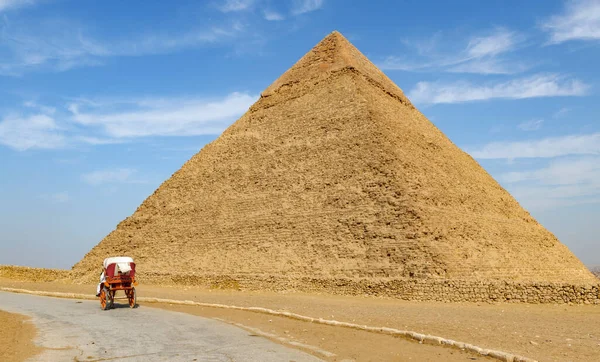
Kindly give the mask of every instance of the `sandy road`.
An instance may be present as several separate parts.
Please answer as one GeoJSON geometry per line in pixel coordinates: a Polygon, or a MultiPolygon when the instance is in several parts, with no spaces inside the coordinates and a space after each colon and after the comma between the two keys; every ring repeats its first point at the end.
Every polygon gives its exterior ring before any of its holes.
{"type": "Polygon", "coordinates": [[[288,348],[225,323],[192,315],[151,308],[140,307],[132,310],[126,304],[116,305],[114,310],[102,311],[97,302],[53,298],[0,292],[0,309],[10,312],[29,315],[40,332],[35,342],[46,349],[43,353],[34,357],[35,361],[97,361],[101,360],[146,361],[306,361],[319,361],[315,357],[297,350],[288,348]]]}

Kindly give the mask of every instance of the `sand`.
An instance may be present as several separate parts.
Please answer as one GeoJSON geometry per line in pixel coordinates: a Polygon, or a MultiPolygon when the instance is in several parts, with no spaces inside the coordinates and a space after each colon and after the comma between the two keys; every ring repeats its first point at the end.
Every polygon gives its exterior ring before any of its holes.
{"type": "Polygon", "coordinates": [[[29,318],[22,315],[10,313],[0,310],[0,359],[4,362],[17,362],[24,361],[29,358],[34,356],[40,352],[40,348],[34,345],[33,340],[36,335],[36,329],[34,325],[28,322],[29,318]]]}
{"type": "MultiPolygon", "coordinates": [[[[293,312],[311,317],[408,330],[439,336],[537,359],[541,361],[600,361],[600,307],[586,305],[572,306],[512,304],[411,302],[387,298],[353,297],[295,293],[244,292],[228,290],[140,285],[137,292],[140,297],[147,296],[233,305],[262,307],[293,312]]],[[[326,350],[333,348],[338,356],[361,356],[366,358],[376,349],[382,348],[381,352],[391,357],[398,353],[391,344],[395,338],[383,336],[371,337],[351,348],[346,341],[365,338],[354,331],[336,327],[331,328],[284,318],[274,318],[262,314],[207,308],[172,306],[186,312],[222,319],[267,331],[275,330],[278,335],[285,336],[290,335],[301,341],[318,346],[326,350]],[[319,344],[319,338],[326,338],[319,344]]],[[[71,285],[64,283],[41,283],[13,281],[0,278],[0,286],[40,290],[93,294],[96,285],[71,285]]],[[[417,349],[422,358],[436,359],[436,350],[417,349]]],[[[162,306],[152,303],[146,303],[141,306],[162,306]]]]}

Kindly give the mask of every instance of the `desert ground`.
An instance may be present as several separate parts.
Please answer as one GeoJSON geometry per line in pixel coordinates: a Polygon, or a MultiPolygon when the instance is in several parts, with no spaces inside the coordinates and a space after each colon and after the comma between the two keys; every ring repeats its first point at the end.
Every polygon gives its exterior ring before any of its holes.
{"type": "Polygon", "coordinates": [[[40,348],[35,346],[33,340],[36,335],[36,329],[34,325],[29,322],[29,318],[19,314],[9,313],[0,309],[0,335],[0,355],[4,361],[21,361],[33,356],[41,352],[40,348]]]}
{"type": "MultiPolygon", "coordinates": [[[[321,294],[255,292],[187,287],[140,285],[137,292],[140,297],[151,297],[250,307],[260,307],[292,312],[307,316],[379,327],[388,327],[425,333],[531,358],[541,361],[596,361],[600,359],[600,307],[591,305],[559,305],[411,302],[387,298],[334,296],[321,294]]],[[[327,326],[254,312],[194,306],[141,302],[142,307],[161,308],[226,321],[246,329],[264,331],[272,341],[294,347],[293,342],[316,347],[336,355],[332,357],[315,354],[319,359],[335,361],[347,360],[364,361],[447,360],[484,360],[484,357],[463,353],[459,350],[408,341],[400,338],[339,327],[327,326]]],[[[44,291],[86,294],[92,296],[96,285],[80,285],[63,282],[38,282],[0,278],[0,287],[44,291]]],[[[304,352],[316,354],[305,348],[304,352]]]]}

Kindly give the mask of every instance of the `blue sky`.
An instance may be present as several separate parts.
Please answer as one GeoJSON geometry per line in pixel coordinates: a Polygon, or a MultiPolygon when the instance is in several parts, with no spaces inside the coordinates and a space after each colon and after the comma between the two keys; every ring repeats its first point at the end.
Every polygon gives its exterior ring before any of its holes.
{"type": "Polygon", "coordinates": [[[350,6],[342,0],[296,0],[124,1],[0,0],[0,264],[69,268],[116,226],[182,164],[242,115],[265,88],[330,31],[339,30],[403,89],[416,106],[459,146],[471,154],[541,222],[588,265],[600,265],[600,72],[600,1],[364,1],[350,6]]]}

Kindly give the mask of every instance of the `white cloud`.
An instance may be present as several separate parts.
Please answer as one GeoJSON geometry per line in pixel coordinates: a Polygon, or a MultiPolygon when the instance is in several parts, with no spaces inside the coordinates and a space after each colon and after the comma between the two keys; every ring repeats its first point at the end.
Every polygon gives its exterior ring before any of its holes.
{"type": "Polygon", "coordinates": [[[62,203],[68,202],[70,199],[68,192],[64,191],[65,192],[60,192],[52,194],[51,197],[51,198],[57,202],[62,203]]]}
{"type": "Polygon", "coordinates": [[[108,55],[119,56],[135,56],[165,53],[185,48],[189,48],[201,45],[213,43],[233,38],[243,31],[244,27],[239,23],[234,23],[226,27],[214,27],[207,29],[195,30],[176,35],[165,35],[157,34],[119,43],[108,47],[108,55]]]}
{"type": "Polygon", "coordinates": [[[269,21],[281,21],[285,19],[285,17],[281,14],[277,12],[269,10],[266,10],[262,13],[264,14],[264,18],[269,21]]]}
{"type": "Polygon", "coordinates": [[[140,98],[98,99],[94,100],[79,98],[59,109],[30,101],[22,103],[24,114],[12,114],[0,119],[0,144],[18,151],[24,151],[34,149],[52,149],[73,148],[83,145],[96,146],[131,142],[133,138],[151,136],[179,136],[218,135],[248,110],[258,97],[244,93],[235,92],[221,98],[184,97],[174,98],[140,98]],[[41,110],[48,111],[44,115],[41,110]]]}
{"type": "Polygon", "coordinates": [[[528,65],[516,61],[512,62],[504,61],[499,61],[495,59],[473,59],[475,60],[470,60],[458,65],[446,68],[446,71],[452,73],[486,74],[486,75],[495,74],[506,74],[504,75],[520,73],[530,68],[528,65]]]}
{"type": "Polygon", "coordinates": [[[8,10],[12,8],[16,8],[34,4],[36,2],[33,0],[0,0],[0,13],[6,10],[8,10]]]}
{"type": "Polygon", "coordinates": [[[64,136],[61,132],[54,119],[47,115],[41,114],[26,117],[16,116],[9,116],[3,119],[0,123],[0,144],[4,145],[19,151],[23,151],[31,149],[52,149],[64,147],[66,144],[66,140],[64,136]]]}
{"type": "Polygon", "coordinates": [[[459,82],[446,84],[437,82],[420,82],[409,92],[409,98],[416,103],[456,103],[486,100],[498,98],[509,99],[518,99],[542,97],[569,96],[584,96],[590,87],[578,79],[567,79],[555,74],[538,74],[525,78],[515,79],[507,82],[485,85],[477,85],[466,82],[459,82]]]}
{"type": "Polygon", "coordinates": [[[467,45],[466,52],[470,57],[476,58],[480,58],[488,56],[492,56],[511,51],[514,49],[517,42],[517,38],[516,33],[503,29],[499,29],[489,36],[481,36],[472,38],[467,45]]]}
{"type": "Polygon", "coordinates": [[[292,11],[291,11],[293,15],[298,15],[314,11],[319,9],[323,6],[324,0],[294,0],[293,3],[292,11]]]}
{"type": "Polygon", "coordinates": [[[427,69],[435,65],[429,63],[425,64],[421,64],[417,62],[410,61],[404,58],[393,56],[388,56],[381,62],[376,65],[383,70],[389,70],[412,71],[419,71],[427,69]]]}
{"type": "Polygon", "coordinates": [[[499,180],[507,185],[519,200],[534,208],[554,207],[600,202],[600,157],[583,156],[573,158],[559,159],[551,162],[548,166],[533,170],[510,172],[499,175],[499,180]]]}
{"type": "Polygon", "coordinates": [[[571,111],[569,108],[564,107],[560,109],[553,114],[553,118],[559,118],[567,114],[571,111]]]}
{"type": "Polygon", "coordinates": [[[397,57],[391,56],[386,58],[383,62],[377,64],[382,70],[397,70],[413,72],[426,72],[437,71],[453,73],[488,74],[513,74],[522,72],[530,68],[529,66],[518,61],[511,62],[494,59],[482,59],[478,58],[472,59],[452,59],[440,55],[438,59],[418,61],[420,60],[408,61],[397,57]]]}
{"type": "Polygon", "coordinates": [[[482,159],[508,159],[531,158],[550,158],[571,155],[600,155],[600,133],[585,135],[571,135],[559,137],[551,137],[538,140],[507,142],[492,142],[478,149],[472,149],[467,151],[475,158],[482,159]]]}
{"type": "Polygon", "coordinates": [[[512,183],[528,181],[536,181],[548,185],[567,185],[597,182],[600,188],[600,157],[591,157],[588,156],[577,159],[559,159],[554,161],[547,167],[531,171],[508,172],[501,175],[500,179],[506,182],[512,183]]]}
{"type": "Polygon", "coordinates": [[[254,1],[255,0],[225,0],[222,4],[218,6],[219,10],[226,13],[229,12],[234,12],[247,10],[253,5],[254,1]]]}
{"type": "Polygon", "coordinates": [[[48,194],[44,194],[40,195],[40,198],[49,201],[53,203],[65,203],[71,200],[68,192],[64,191],[61,192],[59,192],[48,194]]]}
{"type": "Polygon", "coordinates": [[[542,126],[544,121],[542,120],[529,120],[531,121],[527,121],[520,123],[517,127],[520,129],[524,131],[535,131],[541,129],[542,126]]]}
{"type": "Polygon", "coordinates": [[[119,138],[125,138],[151,136],[186,136],[208,134],[219,134],[249,108],[258,97],[247,94],[235,92],[221,99],[213,100],[198,98],[176,98],[125,100],[102,102],[82,102],[70,104],[69,108],[73,115],[74,121],[86,127],[98,127],[110,137],[119,138]],[[121,110],[108,112],[104,110],[117,108],[121,110]]]}
{"type": "Polygon", "coordinates": [[[69,140],[73,143],[83,143],[91,145],[101,145],[116,144],[123,143],[123,141],[121,140],[110,138],[106,138],[90,136],[74,136],[69,140]]]}
{"type": "Polygon", "coordinates": [[[137,181],[131,178],[137,172],[135,169],[125,168],[120,168],[112,170],[101,170],[88,173],[81,176],[82,180],[87,183],[94,186],[103,184],[112,183],[140,183],[143,181],[137,181]]]}
{"type": "Polygon", "coordinates": [[[550,33],[550,43],[560,43],[573,40],[600,40],[600,2],[597,0],[572,0],[566,2],[565,13],[551,17],[541,24],[542,29],[550,33]]]}
{"type": "Polygon", "coordinates": [[[550,209],[586,204],[593,204],[600,203],[600,187],[596,185],[534,185],[524,186],[507,184],[507,189],[526,209],[540,211],[546,211],[550,209]]]}
{"type": "Polygon", "coordinates": [[[165,34],[155,33],[140,37],[131,36],[107,41],[99,41],[88,35],[76,25],[64,22],[57,23],[43,24],[21,29],[16,29],[8,25],[3,27],[0,37],[6,51],[0,62],[0,75],[6,75],[17,76],[32,70],[47,69],[55,71],[63,71],[76,67],[101,65],[106,57],[140,56],[173,52],[182,49],[213,44],[230,40],[242,33],[244,28],[240,23],[234,22],[226,26],[195,29],[179,34],[165,34]]]}
{"type": "Polygon", "coordinates": [[[56,112],[56,108],[54,107],[50,107],[43,105],[36,103],[38,102],[32,101],[25,101],[27,102],[23,102],[23,106],[36,110],[37,110],[44,114],[48,115],[52,115],[56,112]]]}
{"type": "Polygon", "coordinates": [[[109,55],[108,50],[103,46],[87,38],[69,25],[65,24],[62,28],[57,26],[57,28],[42,26],[39,32],[22,31],[16,30],[7,25],[3,27],[1,38],[5,51],[0,62],[0,75],[19,75],[25,72],[46,67],[53,70],[62,71],[76,66],[87,65],[99,65],[99,58],[109,55]]]}
{"type": "Polygon", "coordinates": [[[439,52],[438,48],[448,47],[448,44],[460,44],[461,41],[452,40],[452,42],[444,41],[440,33],[435,34],[431,39],[415,41],[403,41],[406,45],[416,49],[420,59],[409,60],[392,56],[388,57],[379,65],[382,69],[412,71],[441,71],[459,73],[498,74],[512,74],[524,71],[530,67],[520,61],[506,59],[505,55],[518,49],[525,37],[517,32],[502,28],[497,28],[483,36],[472,36],[460,50],[444,51],[439,52]]]}

